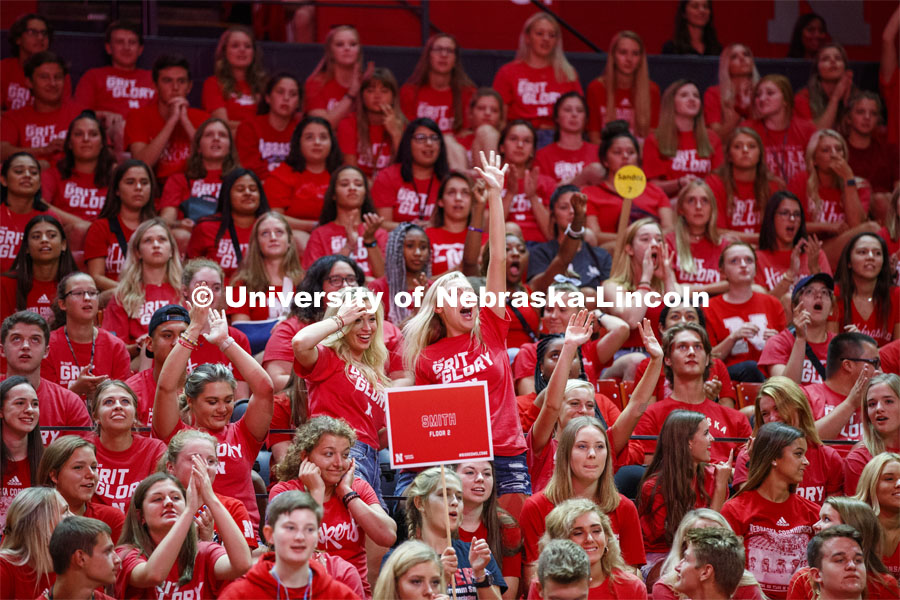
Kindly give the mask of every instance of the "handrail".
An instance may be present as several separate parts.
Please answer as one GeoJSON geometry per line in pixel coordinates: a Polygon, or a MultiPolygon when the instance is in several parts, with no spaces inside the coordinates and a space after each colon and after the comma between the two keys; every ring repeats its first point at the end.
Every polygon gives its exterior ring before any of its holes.
{"type": "Polygon", "coordinates": [[[604,51],[555,13],[546,5],[539,0],[531,0],[531,4],[535,5],[536,7],[552,16],[558,23],[595,52],[602,54],[604,54],[604,51]]]}

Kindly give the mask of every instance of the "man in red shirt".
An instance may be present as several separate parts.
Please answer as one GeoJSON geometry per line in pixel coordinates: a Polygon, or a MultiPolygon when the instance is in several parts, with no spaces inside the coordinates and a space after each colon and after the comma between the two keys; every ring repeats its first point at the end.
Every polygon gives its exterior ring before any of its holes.
{"type": "MultiPolygon", "coordinates": [[[[8,39],[11,49],[11,55],[0,62],[0,105],[3,111],[19,109],[32,104],[33,100],[24,72],[24,63],[35,54],[48,50],[53,37],[53,31],[45,17],[32,13],[20,16],[9,29],[8,39]]],[[[65,82],[64,95],[67,99],[71,94],[71,79],[67,76],[65,82]]]]}
{"type": "Polygon", "coordinates": [[[155,168],[157,176],[162,184],[167,177],[183,170],[190,152],[190,146],[197,127],[210,117],[202,110],[190,108],[187,96],[192,88],[190,65],[184,57],[173,55],[162,55],[154,63],[152,75],[157,94],[156,102],[128,112],[125,129],[125,146],[134,157],[155,168]]]}
{"type": "Polygon", "coordinates": [[[96,519],[78,516],[71,516],[61,521],[54,530],[49,543],[49,551],[52,561],[56,579],[49,592],[49,598],[68,598],[82,600],[103,600],[111,597],[95,590],[100,588],[114,584],[121,565],[121,559],[115,551],[115,545],[111,537],[110,527],[102,521],[96,519]]]}

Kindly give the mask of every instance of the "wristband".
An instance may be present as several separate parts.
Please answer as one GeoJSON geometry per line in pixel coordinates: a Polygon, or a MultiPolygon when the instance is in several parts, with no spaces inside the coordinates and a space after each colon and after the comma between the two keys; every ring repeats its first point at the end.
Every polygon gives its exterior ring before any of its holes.
{"type": "Polygon", "coordinates": [[[350,491],[341,498],[341,500],[346,509],[351,501],[356,498],[360,498],[360,494],[355,491],[350,491]]]}
{"type": "Polygon", "coordinates": [[[482,234],[484,233],[483,229],[477,228],[472,226],[468,226],[468,231],[472,232],[476,232],[482,234]]]}
{"type": "Polygon", "coordinates": [[[235,341],[232,336],[228,336],[219,346],[220,351],[224,353],[235,341]]]}
{"type": "Polygon", "coordinates": [[[338,327],[338,331],[344,329],[345,325],[343,318],[339,315],[336,314],[331,317],[334,321],[338,327]]]}
{"type": "Polygon", "coordinates": [[[573,239],[582,239],[585,233],[583,225],[579,231],[575,231],[571,229],[571,222],[567,227],[565,231],[565,235],[573,239]]]}
{"type": "Polygon", "coordinates": [[[374,248],[378,245],[377,240],[375,240],[370,243],[363,241],[363,246],[367,248],[374,248]]]}
{"type": "Polygon", "coordinates": [[[192,351],[199,347],[198,342],[190,339],[185,333],[181,333],[178,338],[177,342],[184,347],[192,351]]]}
{"type": "Polygon", "coordinates": [[[651,288],[650,284],[646,283],[642,283],[637,286],[636,290],[651,290],[651,288]]]}

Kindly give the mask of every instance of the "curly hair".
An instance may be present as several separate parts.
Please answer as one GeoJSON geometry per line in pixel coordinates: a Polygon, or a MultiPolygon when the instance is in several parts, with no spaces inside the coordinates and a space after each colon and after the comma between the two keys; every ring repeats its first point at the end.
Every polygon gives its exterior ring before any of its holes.
{"type": "Polygon", "coordinates": [[[288,481],[296,478],[302,461],[308,457],[324,435],[333,435],[347,439],[351,447],[356,443],[356,434],[352,427],[343,419],[323,415],[319,415],[310,419],[298,428],[290,445],[284,457],[277,466],[277,475],[280,481],[288,481]]]}

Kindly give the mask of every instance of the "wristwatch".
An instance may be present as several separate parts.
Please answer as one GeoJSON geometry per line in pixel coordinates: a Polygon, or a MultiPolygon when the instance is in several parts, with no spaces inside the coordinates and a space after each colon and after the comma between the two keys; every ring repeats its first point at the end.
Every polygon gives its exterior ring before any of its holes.
{"type": "Polygon", "coordinates": [[[857,186],[857,180],[854,178],[850,178],[845,181],[845,185],[855,187],[857,186]]]}
{"type": "Polygon", "coordinates": [[[494,580],[490,572],[486,570],[485,575],[481,581],[475,581],[474,587],[479,589],[488,588],[492,587],[494,584],[494,580]]]}

